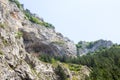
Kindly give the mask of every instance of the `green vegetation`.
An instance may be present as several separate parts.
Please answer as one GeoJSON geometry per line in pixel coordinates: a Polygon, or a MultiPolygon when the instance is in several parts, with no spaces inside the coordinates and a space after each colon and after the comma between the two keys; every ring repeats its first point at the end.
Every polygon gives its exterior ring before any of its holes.
{"type": "Polygon", "coordinates": [[[78,64],[86,65],[92,69],[92,73],[91,74],[90,79],[87,80],[120,80],[120,71],[119,73],[120,69],[120,48],[119,46],[115,46],[109,49],[104,50],[93,55],[88,55],[77,58],[79,59],[75,62],[78,64]]]}
{"type": "MultiPolygon", "coordinates": [[[[69,69],[72,71],[79,71],[81,67],[82,66],[74,65],[73,66],[73,62],[75,64],[86,65],[90,68],[91,68],[92,71],[90,75],[90,78],[86,78],[86,80],[120,80],[120,46],[114,46],[109,49],[105,49],[98,52],[93,53],[95,54],[89,55],[90,54],[86,55],[80,57],[79,55],[77,58],[73,58],[65,56],[61,56],[60,58],[60,56],[54,57],[45,58],[46,59],[50,59],[45,61],[49,61],[48,62],[50,61],[51,63],[51,59],[54,59],[54,61],[66,62],[64,63],[68,64],[69,69]]],[[[46,57],[45,55],[44,57],[46,57]]]]}
{"type": "Polygon", "coordinates": [[[5,24],[4,23],[0,23],[0,27],[4,29],[5,28],[5,24]]]}
{"type": "Polygon", "coordinates": [[[82,45],[80,44],[76,44],[77,49],[78,48],[82,48],[82,45]]]}
{"type": "Polygon", "coordinates": [[[72,80],[78,80],[78,79],[75,75],[74,77],[73,75],[72,80]]]}
{"type": "Polygon", "coordinates": [[[75,72],[80,71],[81,67],[82,66],[78,64],[68,63],[63,63],[65,62],[61,63],[66,67],[70,69],[72,71],[77,71],[75,72]]]}
{"type": "Polygon", "coordinates": [[[39,60],[49,63],[53,63],[57,61],[55,60],[54,57],[51,56],[46,54],[43,54],[39,56],[39,60]]]}
{"type": "Polygon", "coordinates": [[[7,40],[3,37],[0,35],[0,37],[2,41],[2,43],[6,46],[9,44],[7,40]]]}
{"type": "Polygon", "coordinates": [[[21,5],[19,1],[17,0],[8,0],[15,3],[16,3],[17,7],[21,9],[21,5]]]}
{"type": "Polygon", "coordinates": [[[79,72],[81,68],[81,65],[69,63],[63,63],[64,65],[65,66],[71,70],[69,71],[72,71],[79,72]]]}
{"type": "Polygon", "coordinates": [[[7,45],[8,43],[8,41],[4,39],[2,41],[4,45],[7,45]]]}
{"type": "Polygon", "coordinates": [[[17,6],[17,7],[23,11],[25,15],[25,19],[27,19],[32,22],[38,24],[39,24],[48,28],[54,28],[54,26],[52,24],[45,22],[34,16],[35,15],[31,13],[30,10],[26,9],[25,11],[22,3],[21,5],[20,2],[17,0],[10,0],[8,1],[14,2],[17,6]]]}
{"type": "Polygon", "coordinates": [[[51,24],[46,22],[44,22],[34,16],[33,15],[30,11],[31,10],[26,9],[24,12],[26,16],[25,18],[29,20],[34,23],[39,24],[48,28],[53,28],[55,27],[51,24]]]}
{"type": "Polygon", "coordinates": [[[20,39],[23,35],[24,34],[20,31],[19,30],[16,34],[16,38],[20,39]]]}
{"type": "Polygon", "coordinates": [[[43,54],[39,56],[39,60],[49,63],[53,63],[57,61],[68,63],[70,63],[72,59],[70,58],[72,57],[67,57],[66,55],[60,56],[55,56],[47,54],[43,54]]]}
{"type": "Polygon", "coordinates": [[[51,24],[46,22],[42,22],[42,24],[40,24],[48,28],[53,28],[55,27],[51,24]]]}
{"type": "Polygon", "coordinates": [[[59,76],[59,80],[67,80],[67,75],[65,73],[63,68],[62,68],[59,64],[55,70],[55,73],[59,76]]]}
{"type": "Polygon", "coordinates": [[[4,54],[0,49],[0,55],[3,55],[4,54]]]}
{"type": "Polygon", "coordinates": [[[81,67],[81,65],[71,64],[69,64],[69,69],[72,71],[80,71],[81,67]]]}
{"type": "Polygon", "coordinates": [[[38,19],[36,17],[32,16],[31,12],[30,12],[27,8],[24,12],[28,20],[29,20],[34,23],[38,24],[42,24],[42,22],[38,19]]]}
{"type": "Polygon", "coordinates": [[[42,22],[38,19],[32,16],[28,19],[32,22],[38,24],[42,24],[42,22]]]}
{"type": "Polygon", "coordinates": [[[88,49],[92,48],[94,46],[95,42],[89,42],[87,46],[88,49]]]}
{"type": "Polygon", "coordinates": [[[52,43],[56,44],[61,45],[61,46],[65,44],[64,41],[56,41],[52,42],[52,43]]]}

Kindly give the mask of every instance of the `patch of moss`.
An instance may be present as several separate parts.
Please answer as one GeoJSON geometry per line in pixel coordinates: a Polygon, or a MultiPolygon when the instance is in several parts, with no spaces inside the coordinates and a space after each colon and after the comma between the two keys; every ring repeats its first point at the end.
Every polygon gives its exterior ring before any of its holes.
{"type": "Polygon", "coordinates": [[[7,45],[8,44],[7,40],[3,39],[5,40],[2,41],[4,45],[7,45]]]}
{"type": "Polygon", "coordinates": [[[75,75],[74,77],[73,75],[72,80],[78,80],[78,79],[75,75]]]}
{"type": "Polygon", "coordinates": [[[42,25],[48,28],[53,28],[54,30],[54,26],[51,24],[46,22],[42,22],[42,25]]]}
{"type": "Polygon", "coordinates": [[[4,54],[0,49],[0,55],[3,55],[4,54]]]}
{"type": "Polygon", "coordinates": [[[2,39],[2,44],[7,45],[8,45],[8,41],[2,36],[0,34],[1,41],[2,39]]]}
{"type": "Polygon", "coordinates": [[[16,34],[16,38],[20,39],[23,35],[24,34],[20,31],[19,30],[16,34]]]}
{"type": "Polygon", "coordinates": [[[73,64],[69,64],[69,69],[72,71],[80,71],[81,67],[80,65],[73,64]]]}
{"type": "Polygon", "coordinates": [[[71,72],[72,71],[79,72],[81,69],[81,65],[74,64],[68,63],[64,63],[64,66],[69,68],[71,72]]]}
{"type": "Polygon", "coordinates": [[[64,45],[66,43],[63,41],[55,41],[51,42],[59,45],[64,45]]]}
{"type": "Polygon", "coordinates": [[[1,23],[0,22],[0,27],[4,29],[5,28],[5,24],[1,23]]]}

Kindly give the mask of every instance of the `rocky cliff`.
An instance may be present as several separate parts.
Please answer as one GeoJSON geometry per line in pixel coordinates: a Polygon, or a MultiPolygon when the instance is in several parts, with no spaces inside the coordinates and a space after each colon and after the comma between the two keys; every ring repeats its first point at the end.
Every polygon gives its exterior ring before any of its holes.
{"type": "Polygon", "coordinates": [[[18,9],[18,7],[14,5],[12,3],[16,2],[13,0],[12,1],[10,0],[11,1],[9,11],[10,15],[14,21],[12,25],[15,25],[16,30],[17,30],[22,33],[23,37],[23,41],[25,46],[26,51],[30,53],[32,52],[37,53],[48,53],[52,55],[67,55],[71,56],[76,55],[76,47],[74,43],[72,43],[74,42],[65,37],[60,33],[55,32],[54,27],[52,25],[45,22],[32,14],[29,10],[24,10],[20,11],[21,8],[21,6],[19,7],[20,9],[18,9]]]}
{"type": "MultiPolygon", "coordinates": [[[[36,54],[48,54],[58,56],[66,55],[71,56],[76,56],[76,47],[74,43],[70,40],[69,39],[64,37],[59,33],[55,32],[54,28],[49,24],[45,22],[41,19],[37,17],[32,15],[32,17],[29,12],[30,11],[26,12],[22,7],[17,0],[0,0],[0,80],[59,80],[60,78],[61,77],[57,74],[56,73],[56,68],[51,64],[45,63],[40,61],[36,56],[36,54]]],[[[78,80],[85,79],[85,76],[89,76],[90,71],[87,67],[83,66],[79,69],[80,75],[79,74],[75,75],[74,71],[69,71],[71,70],[63,65],[61,65],[63,70],[66,74],[69,79],[72,80],[73,75],[74,76],[79,77],[74,79],[74,80],[78,80]]]]}
{"type": "Polygon", "coordinates": [[[104,40],[101,39],[93,42],[80,41],[77,45],[78,53],[79,55],[83,55],[88,53],[92,53],[96,51],[98,51],[105,48],[109,48],[114,44],[110,41],[104,40]]]}

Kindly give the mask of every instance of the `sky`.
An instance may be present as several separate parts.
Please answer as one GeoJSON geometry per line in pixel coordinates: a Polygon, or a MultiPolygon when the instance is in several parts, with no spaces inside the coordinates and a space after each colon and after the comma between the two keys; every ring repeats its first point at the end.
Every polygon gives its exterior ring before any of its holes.
{"type": "Polygon", "coordinates": [[[61,33],[66,37],[67,37],[72,40],[76,43],[80,41],[94,41],[100,39],[110,40],[114,42],[115,43],[120,43],[120,36],[119,38],[120,32],[120,0],[19,0],[23,5],[24,3],[24,7],[28,9],[32,12],[37,14],[45,20],[45,21],[50,23],[54,25],[56,30],[56,31],[61,33]]]}

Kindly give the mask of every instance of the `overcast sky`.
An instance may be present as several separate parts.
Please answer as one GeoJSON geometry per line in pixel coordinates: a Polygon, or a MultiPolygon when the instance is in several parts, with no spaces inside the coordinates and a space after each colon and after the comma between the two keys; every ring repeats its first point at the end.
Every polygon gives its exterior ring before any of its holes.
{"type": "Polygon", "coordinates": [[[100,39],[111,40],[116,43],[120,43],[120,0],[18,0],[25,5],[24,6],[24,7],[29,9],[31,12],[36,13],[41,17],[43,17],[45,21],[46,21],[53,24],[55,27],[57,32],[59,32],[68,37],[76,43],[81,40],[84,41],[92,41],[100,39]]]}

